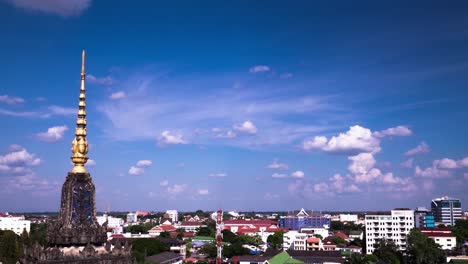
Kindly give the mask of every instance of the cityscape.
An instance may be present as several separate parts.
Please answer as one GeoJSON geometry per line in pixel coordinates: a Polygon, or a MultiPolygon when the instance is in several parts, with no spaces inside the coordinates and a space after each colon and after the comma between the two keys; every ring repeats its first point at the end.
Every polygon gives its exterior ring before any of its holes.
{"type": "Polygon", "coordinates": [[[367,1],[348,3],[325,3],[306,1],[169,2],[143,1],[50,0],[0,0],[1,34],[0,48],[3,86],[0,90],[0,118],[4,124],[0,147],[0,264],[66,264],[206,263],[271,264],[336,263],[394,264],[405,263],[468,263],[468,140],[468,106],[467,2],[382,3],[367,1]]]}

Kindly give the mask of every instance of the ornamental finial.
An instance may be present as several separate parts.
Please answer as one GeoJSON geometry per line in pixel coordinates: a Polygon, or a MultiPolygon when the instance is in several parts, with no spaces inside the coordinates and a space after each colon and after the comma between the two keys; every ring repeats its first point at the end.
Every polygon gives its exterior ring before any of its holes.
{"type": "Polygon", "coordinates": [[[73,155],[71,159],[74,164],[72,171],[74,173],[86,173],[86,170],[84,166],[88,159],[86,155],[88,152],[88,144],[86,138],[86,129],[85,92],[85,71],[84,67],[85,63],[85,52],[83,49],[82,56],[81,81],[80,90],[77,119],[75,133],[75,137],[72,143],[72,148],[71,148],[73,155]]]}

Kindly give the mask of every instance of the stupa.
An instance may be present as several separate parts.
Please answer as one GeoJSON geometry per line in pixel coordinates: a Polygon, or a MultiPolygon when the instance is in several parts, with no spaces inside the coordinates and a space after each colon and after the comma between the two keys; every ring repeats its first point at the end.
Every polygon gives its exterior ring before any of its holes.
{"type": "Polygon", "coordinates": [[[49,225],[47,236],[48,247],[43,247],[38,244],[25,248],[24,256],[19,262],[26,264],[63,264],[67,263],[76,264],[132,264],[137,262],[131,255],[131,246],[118,244],[113,246],[107,241],[106,228],[106,222],[101,226],[96,220],[95,197],[95,187],[90,176],[85,167],[87,160],[88,147],[86,126],[85,59],[85,51],[82,51],[81,81],[78,108],[78,115],[76,123],[75,136],[72,142],[72,155],[71,159],[74,164],[72,171],[68,173],[62,188],[60,214],[56,222],[49,225]]]}

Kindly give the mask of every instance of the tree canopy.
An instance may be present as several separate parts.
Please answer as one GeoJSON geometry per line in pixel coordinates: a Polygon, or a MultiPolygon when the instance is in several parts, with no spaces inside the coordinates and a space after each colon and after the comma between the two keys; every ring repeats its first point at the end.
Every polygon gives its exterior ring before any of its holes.
{"type": "Polygon", "coordinates": [[[268,243],[271,247],[276,249],[281,248],[283,243],[283,239],[284,231],[277,231],[272,235],[268,236],[267,241],[268,243]]]}
{"type": "Polygon", "coordinates": [[[381,239],[377,244],[373,254],[378,257],[378,259],[390,264],[400,264],[402,261],[402,256],[401,252],[399,252],[397,247],[392,240],[381,239]]]}
{"type": "Polygon", "coordinates": [[[410,263],[415,264],[431,264],[444,263],[446,262],[443,251],[441,250],[439,245],[435,243],[435,241],[424,234],[418,229],[413,229],[409,234],[407,238],[407,252],[409,259],[410,263]]]}

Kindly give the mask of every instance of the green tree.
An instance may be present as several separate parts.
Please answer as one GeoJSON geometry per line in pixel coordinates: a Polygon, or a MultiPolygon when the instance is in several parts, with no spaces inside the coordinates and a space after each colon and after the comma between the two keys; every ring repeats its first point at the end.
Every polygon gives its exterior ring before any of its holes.
{"type": "Polygon", "coordinates": [[[364,256],[360,254],[351,254],[346,258],[346,262],[344,263],[351,264],[367,264],[374,263],[372,262],[364,256]]]}
{"type": "Polygon", "coordinates": [[[23,231],[21,235],[20,236],[20,243],[24,246],[30,246],[31,244],[31,240],[27,231],[25,230],[27,229],[23,229],[23,231]]]}
{"type": "Polygon", "coordinates": [[[439,245],[437,245],[433,239],[429,238],[418,229],[414,229],[408,234],[407,241],[407,251],[410,263],[415,264],[431,264],[444,263],[446,262],[443,251],[441,250],[439,245]]]}
{"type": "Polygon", "coordinates": [[[224,242],[233,243],[238,240],[238,236],[229,230],[225,229],[223,231],[222,229],[223,239],[224,242]]]}
{"type": "Polygon", "coordinates": [[[191,257],[192,241],[193,240],[189,239],[187,240],[186,241],[186,258],[187,258],[191,257]]]}
{"type": "Polygon", "coordinates": [[[215,233],[213,229],[209,227],[200,227],[196,234],[198,236],[205,236],[214,237],[215,235],[215,233]]]}
{"type": "Polygon", "coordinates": [[[215,243],[213,243],[215,242],[204,245],[199,251],[199,253],[203,254],[208,257],[211,258],[213,258],[217,256],[217,249],[215,243]]]}
{"type": "Polygon", "coordinates": [[[22,246],[19,240],[20,240],[18,236],[12,231],[8,230],[4,231],[0,234],[0,262],[2,262],[6,264],[15,264],[18,260],[19,258],[22,254],[22,246]]]}
{"type": "Polygon", "coordinates": [[[31,224],[30,232],[29,235],[31,242],[31,244],[33,244],[37,242],[41,245],[44,246],[47,244],[47,224],[31,224]]]}
{"type": "Polygon", "coordinates": [[[318,234],[314,234],[314,237],[316,237],[320,239],[320,240],[324,240],[323,239],[322,235],[318,234]]]}
{"type": "Polygon", "coordinates": [[[246,248],[243,247],[243,244],[239,241],[230,245],[224,246],[223,249],[223,256],[228,258],[232,258],[233,256],[248,255],[250,252],[250,250],[246,248]]]}
{"type": "Polygon", "coordinates": [[[268,236],[267,241],[267,242],[270,246],[271,247],[277,249],[281,248],[283,243],[283,239],[284,231],[277,231],[272,235],[268,236]]]}
{"type": "Polygon", "coordinates": [[[148,228],[143,225],[131,225],[133,226],[126,227],[124,230],[124,232],[129,232],[133,234],[147,234],[148,232],[148,228]]]}
{"type": "Polygon", "coordinates": [[[330,228],[330,230],[335,231],[340,231],[344,229],[344,224],[342,222],[338,221],[331,221],[330,228]]]}
{"type": "Polygon", "coordinates": [[[389,240],[381,239],[377,244],[373,254],[380,260],[381,260],[390,264],[400,264],[402,261],[402,255],[398,250],[397,246],[395,245],[393,241],[389,240]]]}
{"type": "Polygon", "coordinates": [[[148,256],[154,255],[169,250],[168,246],[162,242],[154,239],[148,238],[142,238],[144,239],[139,239],[135,240],[132,244],[132,255],[136,258],[139,263],[144,262],[145,257],[148,256]]]}
{"type": "Polygon", "coordinates": [[[465,242],[464,241],[468,240],[468,219],[458,219],[460,220],[456,220],[455,224],[452,228],[452,231],[454,235],[455,235],[457,240],[457,244],[461,245],[465,242]]]}
{"type": "Polygon", "coordinates": [[[338,245],[339,244],[346,244],[346,242],[343,238],[336,236],[335,236],[331,238],[331,240],[333,243],[338,245]]]}
{"type": "Polygon", "coordinates": [[[161,232],[159,236],[163,238],[169,238],[170,236],[169,232],[165,231],[163,232],[161,232]]]}

